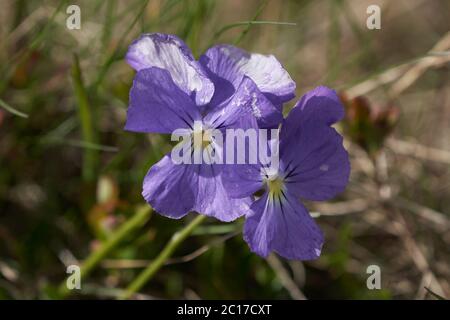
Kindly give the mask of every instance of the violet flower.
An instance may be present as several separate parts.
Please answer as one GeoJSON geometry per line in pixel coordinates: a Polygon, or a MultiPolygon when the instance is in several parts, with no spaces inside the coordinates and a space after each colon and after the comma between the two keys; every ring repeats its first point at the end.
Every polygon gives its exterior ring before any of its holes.
{"type": "MultiPolygon", "coordinates": [[[[205,54],[200,57],[199,61],[208,73],[216,88],[220,88],[214,96],[214,102],[217,103],[224,100],[233,94],[245,75],[249,77],[257,84],[260,91],[263,92],[268,99],[281,110],[282,104],[294,98],[296,85],[289,75],[273,55],[266,56],[261,54],[254,53],[250,54],[239,48],[229,45],[217,45],[207,50],[205,54]]],[[[267,127],[263,125],[260,127],[267,127]]]]}
{"type": "MultiPolygon", "coordinates": [[[[143,35],[130,45],[126,58],[128,62],[137,72],[130,93],[130,98],[125,129],[130,131],[152,133],[171,133],[177,129],[185,129],[194,133],[194,122],[201,122],[203,128],[224,130],[228,128],[265,127],[275,128],[282,120],[280,104],[293,96],[295,84],[276,59],[272,56],[248,54],[241,50],[230,46],[218,46],[211,49],[197,61],[183,41],[176,36],[156,33],[143,35]]],[[[230,198],[222,182],[221,173],[226,165],[208,164],[174,164],[171,158],[171,154],[167,154],[162,160],[149,169],[143,184],[143,195],[146,200],[157,212],[172,218],[181,218],[189,212],[194,211],[225,221],[232,221],[246,212],[251,201],[250,197],[238,199],[230,198]]],[[[214,146],[214,140],[206,142],[214,146]]]]}
{"type": "Polygon", "coordinates": [[[300,202],[300,198],[319,201],[330,199],[343,190],[348,183],[350,168],[348,155],[342,144],[343,139],[331,125],[344,117],[344,110],[335,92],[325,87],[318,87],[304,95],[290,112],[280,129],[279,153],[280,161],[278,171],[260,165],[237,165],[225,168],[223,175],[224,184],[232,197],[239,198],[251,196],[262,189],[264,193],[251,206],[246,216],[244,231],[244,238],[253,252],[265,257],[273,250],[287,259],[310,260],[320,256],[323,240],[323,234],[306,209],[300,202]]]}

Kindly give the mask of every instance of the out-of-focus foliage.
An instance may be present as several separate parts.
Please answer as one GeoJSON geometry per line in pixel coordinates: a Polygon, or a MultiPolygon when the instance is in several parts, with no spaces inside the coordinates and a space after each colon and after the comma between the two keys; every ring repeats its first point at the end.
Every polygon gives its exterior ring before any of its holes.
{"type": "MultiPolygon", "coordinates": [[[[169,136],[136,134],[123,131],[129,90],[135,72],[123,61],[128,44],[143,32],[174,33],[185,39],[197,57],[211,44],[237,42],[245,50],[276,55],[297,83],[297,98],[312,87],[323,84],[345,93],[346,119],[337,126],[343,132],[352,163],[351,181],[346,191],[333,202],[308,204],[325,234],[326,241],[321,259],[304,263],[279,260],[275,256],[265,260],[250,252],[241,235],[242,220],[227,224],[210,219],[196,229],[140,293],[140,298],[302,298],[338,298],[375,299],[434,298],[424,287],[443,297],[450,297],[450,147],[449,24],[450,2],[446,0],[375,1],[343,0],[336,1],[314,0],[252,1],[228,0],[140,0],[76,1],[81,10],[81,30],[66,29],[68,1],[47,0],[43,1],[5,0],[1,2],[0,19],[0,299],[60,297],[57,288],[66,276],[66,265],[78,263],[104,247],[144,203],[141,194],[142,180],[147,170],[172,148],[169,136]],[[366,268],[373,263],[381,267],[382,290],[368,290],[366,268]],[[380,31],[366,29],[367,6],[378,4],[382,11],[380,31]]],[[[134,228],[100,260],[82,282],[82,291],[73,292],[72,298],[115,298],[162,249],[173,234],[193,218],[194,213],[182,220],[171,220],[153,213],[146,222],[134,228]]],[[[294,104],[285,105],[285,113],[294,104]]]]}
{"type": "Polygon", "coordinates": [[[391,104],[389,104],[383,108],[382,107],[371,104],[367,98],[363,96],[358,96],[352,99],[348,98],[345,93],[341,93],[341,100],[345,107],[346,115],[343,122],[346,135],[367,152],[372,154],[381,149],[386,139],[394,128],[397,123],[399,115],[399,109],[391,104]]]}

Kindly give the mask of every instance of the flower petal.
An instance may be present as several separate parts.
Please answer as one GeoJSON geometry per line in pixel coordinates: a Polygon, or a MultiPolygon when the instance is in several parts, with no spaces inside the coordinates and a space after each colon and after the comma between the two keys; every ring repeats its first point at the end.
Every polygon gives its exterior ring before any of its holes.
{"type": "Polygon", "coordinates": [[[258,164],[236,164],[234,165],[225,165],[222,174],[222,180],[226,190],[227,190],[229,196],[233,198],[241,198],[251,196],[263,187],[263,182],[261,172],[261,166],[258,164]]]}
{"type": "Polygon", "coordinates": [[[186,128],[190,128],[195,120],[201,119],[200,113],[197,107],[187,94],[179,89],[174,83],[168,71],[153,66],[152,68],[144,69],[137,73],[130,91],[130,98],[129,107],[127,113],[127,122],[125,128],[127,130],[140,132],[169,133],[176,129],[186,128]]]}
{"type": "Polygon", "coordinates": [[[235,92],[232,97],[223,102],[209,111],[205,118],[206,123],[213,127],[228,128],[232,128],[230,127],[245,129],[244,122],[248,123],[247,127],[253,127],[258,130],[258,126],[262,128],[268,128],[277,127],[283,119],[281,111],[274,106],[259,90],[254,82],[248,77],[244,76],[238,88],[235,92]],[[253,118],[257,119],[258,125],[252,123],[253,118]]]}
{"type": "Polygon", "coordinates": [[[292,154],[282,156],[283,164],[289,163],[284,171],[290,173],[286,178],[287,189],[299,196],[306,199],[320,201],[326,200],[332,198],[344,190],[348,182],[350,173],[350,164],[348,154],[342,144],[342,137],[333,128],[329,128],[316,135],[309,133],[309,138],[304,135],[300,139],[303,141],[291,146],[292,150],[292,154]],[[314,140],[309,146],[301,142],[314,140]]]}
{"type": "Polygon", "coordinates": [[[156,164],[150,168],[144,180],[142,194],[146,201],[159,213],[170,218],[179,219],[186,215],[194,206],[196,200],[198,187],[198,177],[193,167],[188,165],[178,165],[173,163],[169,155],[165,156],[156,164]]]}
{"type": "Polygon", "coordinates": [[[198,192],[195,205],[194,210],[202,214],[213,217],[219,220],[227,222],[235,220],[247,212],[251,203],[251,199],[248,197],[237,199],[230,198],[223,184],[221,174],[223,165],[211,165],[203,164],[201,165],[196,165],[198,176],[198,192]]]}
{"type": "Polygon", "coordinates": [[[267,257],[270,252],[273,251],[288,259],[297,260],[312,260],[319,257],[323,243],[323,235],[319,228],[313,220],[304,206],[297,201],[294,196],[287,194],[282,200],[271,198],[267,193],[251,206],[251,212],[247,217],[244,228],[244,238],[252,251],[263,257],[267,257]]]}
{"type": "Polygon", "coordinates": [[[294,140],[297,139],[299,133],[297,131],[301,130],[300,122],[314,122],[316,125],[320,124],[330,126],[340,120],[344,117],[344,109],[335,91],[324,86],[320,86],[303,95],[290,112],[284,123],[280,138],[282,139],[289,137],[294,140]]]}
{"type": "Polygon", "coordinates": [[[167,70],[170,74],[173,80],[179,87],[196,101],[197,105],[204,105],[208,103],[212,97],[214,92],[214,84],[208,79],[199,63],[195,60],[190,50],[184,42],[176,36],[172,35],[156,33],[144,34],[131,44],[126,55],[127,62],[137,71],[152,67],[158,67],[167,70]]]}
{"type": "Polygon", "coordinates": [[[165,216],[177,219],[182,217],[191,211],[196,211],[201,214],[207,215],[226,222],[232,221],[241,216],[247,212],[251,202],[251,198],[231,199],[228,195],[223,185],[221,175],[222,169],[220,165],[198,164],[175,164],[168,154],[165,157],[151,168],[144,179],[143,190],[143,195],[146,200],[156,211],[165,216]]]}
{"type": "Polygon", "coordinates": [[[322,87],[305,95],[297,105],[290,112],[281,129],[280,156],[282,169],[284,173],[288,190],[300,197],[312,200],[328,200],[344,190],[348,182],[350,173],[350,165],[348,155],[342,144],[343,138],[330,125],[343,117],[343,109],[335,94],[330,94],[331,90],[322,87]]]}
{"type": "Polygon", "coordinates": [[[210,77],[214,82],[216,87],[224,88],[224,90],[218,91],[213,99],[214,100],[222,101],[231,95],[233,90],[230,85],[237,89],[241,81],[243,76],[248,76],[255,82],[258,87],[275,105],[279,105],[284,102],[288,101],[295,96],[295,83],[291,78],[287,72],[273,55],[268,56],[254,53],[250,54],[236,47],[229,45],[217,45],[207,50],[205,54],[200,57],[199,62],[210,72],[210,77]]]}

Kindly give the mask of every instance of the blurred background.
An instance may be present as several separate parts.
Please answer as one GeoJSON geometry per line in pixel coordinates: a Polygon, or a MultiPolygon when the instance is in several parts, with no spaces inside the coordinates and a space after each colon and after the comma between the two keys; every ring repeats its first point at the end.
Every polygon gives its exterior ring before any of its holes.
{"type": "Polygon", "coordinates": [[[311,262],[287,261],[274,255],[265,260],[250,252],[242,237],[242,220],[227,224],[209,219],[194,230],[193,234],[176,249],[172,257],[134,297],[142,299],[176,298],[193,299],[433,299],[450,296],[450,2],[446,0],[359,1],[289,0],[278,1],[172,0],[45,1],[1,0],[0,29],[0,299],[70,298],[75,299],[114,299],[161,251],[173,235],[195,217],[193,213],[181,220],[171,220],[149,212],[141,195],[142,180],[148,168],[172,148],[168,136],[129,133],[123,130],[130,86],[135,72],[123,61],[127,46],[143,32],[161,32],[177,34],[187,42],[196,57],[212,44],[233,43],[249,51],[275,55],[297,83],[297,98],[284,107],[286,114],[300,95],[323,83],[339,91],[347,111],[346,119],[337,126],[351,155],[352,175],[347,191],[332,201],[324,203],[306,203],[326,235],[322,258],[311,262]],[[91,256],[82,281],[82,289],[66,294],[57,289],[66,277],[66,266],[80,263],[91,256]],[[381,30],[370,30],[366,27],[367,7],[373,3],[381,8],[381,30]],[[81,30],[71,30],[66,27],[67,8],[72,3],[81,8],[81,30]],[[378,265],[381,271],[381,290],[369,290],[366,284],[369,265],[378,265]]]}

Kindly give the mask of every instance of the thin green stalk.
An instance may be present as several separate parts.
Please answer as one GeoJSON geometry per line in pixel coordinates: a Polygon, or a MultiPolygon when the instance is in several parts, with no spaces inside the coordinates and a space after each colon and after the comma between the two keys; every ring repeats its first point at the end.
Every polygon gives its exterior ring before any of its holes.
{"type": "MultiPolygon", "coordinates": [[[[78,111],[82,132],[83,139],[82,140],[89,144],[96,144],[93,126],[93,117],[91,107],[89,103],[87,92],[83,82],[78,56],[74,54],[72,69],[72,77],[74,89],[78,107],[78,111]]],[[[92,149],[85,149],[83,160],[83,169],[82,173],[84,181],[93,181],[95,177],[95,173],[97,164],[97,151],[92,149]]]]}
{"type": "MultiPolygon", "coordinates": [[[[81,279],[87,277],[103,258],[107,255],[127,236],[134,230],[144,225],[150,218],[152,211],[150,207],[146,205],[137,211],[135,215],[118,228],[99,249],[90,254],[80,267],[80,275],[81,279]]],[[[59,285],[59,293],[62,299],[63,298],[69,295],[71,291],[67,287],[66,280],[59,285]]]]}
{"type": "Polygon", "coordinates": [[[325,83],[332,83],[337,77],[339,73],[341,64],[339,62],[341,31],[339,21],[340,17],[340,13],[339,9],[341,6],[341,1],[334,2],[333,1],[329,3],[330,5],[330,24],[328,29],[327,66],[327,78],[325,79],[325,83]]]}
{"type": "Polygon", "coordinates": [[[4,109],[17,116],[25,118],[28,118],[28,115],[12,107],[4,101],[1,98],[0,101],[0,107],[4,108],[4,109]]]}
{"type": "Polygon", "coordinates": [[[106,50],[110,42],[111,37],[114,25],[113,26],[114,20],[114,14],[116,7],[116,2],[115,0],[111,0],[106,2],[105,17],[105,21],[103,27],[103,31],[101,39],[102,45],[103,50],[106,50]]]}
{"type": "MultiPolygon", "coordinates": [[[[251,22],[250,24],[249,22],[246,28],[245,28],[235,40],[233,43],[235,45],[239,44],[240,42],[246,35],[250,30],[252,26],[251,22]]],[[[262,12],[266,6],[268,2],[268,0],[264,0],[260,6],[257,10],[251,21],[255,21],[259,16],[262,12]]]]}
{"type": "Polygon", "coordinates": [[[73,139],[67,139],[55,137],[51,137],[41,141],[44,143],[51,144],[61,144],[79,148],[97,150],[95,151],[109,152],[114,153],[120,151],[117,147],[99,144],[97,144],[86,142],[81,140],[73,139]]]}
{"type": "Polygon", "coordinates": [[[140,290],[148,281],[150,281],[155,274],[165,263],[172,255],[173,253],[178,247],[193,231],[198,225],[202,223],[206,216],[202,215],[198,215],[195,219],[190,222],[187,226],[180,231],[174,234],[163,250],[160,253],[155,260],[150,263],[146,269],[141,272],[138,276],[126,289],[119,299],[126,299],[130,298],[133,294],[140,290]]]}
{"type": "Polygon", "coordinates": [[[214,40],[218,38],[225,32],[231,29],[238,27],[252,25],[280,25],[295,26],[298,24],[294,22],[270,21],[258,20],[257,20],[253,21],[243,21],[230,24],[226,25],[213,35],[214,40]]]}
{"type": "Polygon", "coordinates": [[[442,296],[441,296],[434,292],[430,289],[428,287],[424,287],[429,294],[430,294],[438,300],[448,300],[442,296]]]}
{"type": "Polygon", "coordinates": [[[252,25],[259,24],[290,24],[288,23],[279,22],[265,21],[258,21],[256,20],[266,5],[269,0],[265,0],[260,6],[257,11],[253,17],[250,21],[243,21],[230,24],[224,26],[218,31],[214,34],[208,46],[211,47],[223,33],[233,28],[242,26],[246,26],[246,27],[235,40],[234,43],[235,45],[239,43],[242,39],[249,31],[252,25]]]}
{"type": "Polygon", "coordinates": [[[119,39],[116,47],[113,51],[108,57],[105,61],[100,69],[97,77],[95,81],[92,86],[92,90],[96,90],[102,82],[108,71],[111,65],[117,57],[120,50],[122,44],[126,37],[140,19],[141,16],[146,12],[145,10],[150,0],[146,0],[142,6],[138,11],[138,13],[132,22],[122,34],[119,39]]]}
{"type": "MultiPolygon", "coordinates": [[[[50,28],[52,25],[57,15],[67,1],[68,0],[61,0],[49,19],[47,19],[45,26],[41,30],[33,39],[31,43],[18,52],[10,59],[6,65],[6,67],[0,70],[2,77],[0,81],[0,94],[5,89],[15,69],[15,67],[27,59],[32,51],[39,47],[44,41],[47,36],[50,32],[50,28]]],[[[4,46],[0,44],[0,49],[4,46]]],[[[8,42],[4,41],[5,45],[8,42]]]]}

